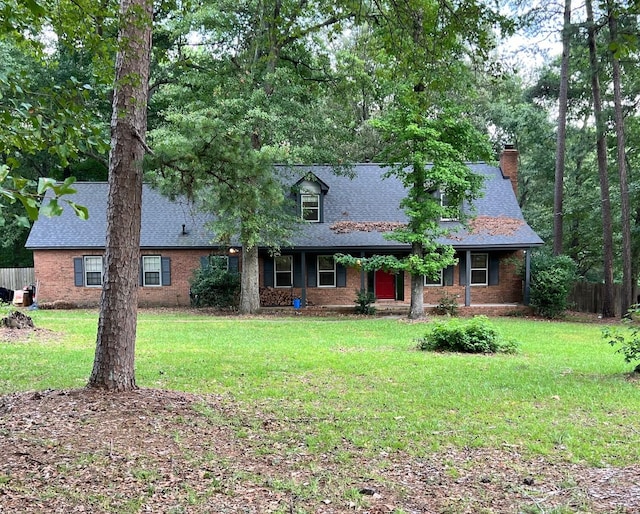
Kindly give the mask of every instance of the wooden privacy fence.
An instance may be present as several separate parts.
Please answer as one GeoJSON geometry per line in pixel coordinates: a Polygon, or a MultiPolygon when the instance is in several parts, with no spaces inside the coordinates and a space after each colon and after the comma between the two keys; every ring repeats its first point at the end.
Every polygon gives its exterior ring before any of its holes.
{"type": "MultiPolygon", "coordinates": [[[[568,299],[570,309],[581,312],[598,313],[602,313],[603,297],[604,289],[605,285],[601,283],[595,283],[577,282],[574,285],[568,299]]],[[[621,288],[620,284],[613,284],[614,294],[614,307],[616,316],[620,316],[621,294],[621,288]]]]}
{"type": "Polygon", "coordinates": [[[24,288],[24,287],[35,283],[34,268],[0,268],[0,286],[12,290],[19,290],[24,288]]]}

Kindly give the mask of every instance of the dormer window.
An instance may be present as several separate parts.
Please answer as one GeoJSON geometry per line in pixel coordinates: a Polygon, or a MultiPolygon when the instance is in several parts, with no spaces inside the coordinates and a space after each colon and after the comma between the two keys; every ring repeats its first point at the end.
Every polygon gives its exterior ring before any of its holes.
{"type": "Polygon", "coordinates": [[[302,217],[305,221],[312,222],[320,222],[320,195],[316,194],[303,193],[301,196],[301,203],[302,217]]]}
{"type": "Polygon", "coordinates": [[[312,173],[307,173],[306,176],[295,184],[295,193],[297,197],[298,215],[304,220],[311,223],[322,223],[324,220],[324,198],[330,188],[325,183],[312,173]]]}
{"type": "Polygon", "coordinates": [[[440,190],[438,193],[440,198],[440,204],[443,209],[443,212],[441,217],[441,221],[458,221],[460,217],[456,214],[459,209],[457,207],[459,206],[451,204],[444,190],[440,190]]]}

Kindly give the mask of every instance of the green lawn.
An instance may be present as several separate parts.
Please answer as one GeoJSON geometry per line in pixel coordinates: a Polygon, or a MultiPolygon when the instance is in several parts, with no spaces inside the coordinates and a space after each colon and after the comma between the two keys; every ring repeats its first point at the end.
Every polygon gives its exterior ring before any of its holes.
{"type": "MultiPolygon", "coordinates": [[[[492,320],[503,334],[521,341],[520,354],[489,356],[417,352],[414,339],[423,335],[427,325],[395,319],[276,317],[255,318],[213,317],[190,313],[144,311],[139,314],[137,353],[137,379],[139,387],[221,394],[245,411],[247,419],[269,418],[285,428],[274,432],[261,450],[268,454],[276,444],[303,444],[313,452],[323,452],[346,441],[365,452],[400,449],[417,455],[449,447],[517,448],[521,452],[596,465],[625,465],[640,461],[637,415],[640,410],[640,382],[628,379],[632,368],[601,339],[601,326],[584,323],[549,322],[502,318],[492,320]]],[[[0,394],[28,390],[80,388],[86,383],[92,365],[97,321],[96,311],[36,311],[31,314],[37,326],[54,331],[46,340],[23,343],[0,343],[0,394]]],[[[252,428],[244,421],[235,427],[239,436],[252,428]]]]}

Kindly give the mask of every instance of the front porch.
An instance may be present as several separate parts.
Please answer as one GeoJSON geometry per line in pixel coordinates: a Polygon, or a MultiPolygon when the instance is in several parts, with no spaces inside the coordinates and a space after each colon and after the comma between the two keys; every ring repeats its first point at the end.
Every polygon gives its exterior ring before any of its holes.
{"type": "MultiPolygon", "coordinates": [[[[501,304],[475,304],[470,306],[458,305],[458,315],[462,317],[469,317],[478,315],[493,316],[523,316],[532,314],[531,306],[515,303],[503,303],[501,304]]],[[[355,304],[335,304],[333,305],[314,305],[296,309],[292,306],[262,307],[262,312],[284,314],[295,313],[308,316],[324,316],[334,314],[355,314],[355,304]]],[[[409,304],[405,302],[389,300],[381,300],[372,304],[376,309],[376,316],[397,316],[406,317],[409,312],[409,304]]],[[[425,316],[436,316],[435,308],[438,306],[434,304],[424,304],[425,316]]]]}

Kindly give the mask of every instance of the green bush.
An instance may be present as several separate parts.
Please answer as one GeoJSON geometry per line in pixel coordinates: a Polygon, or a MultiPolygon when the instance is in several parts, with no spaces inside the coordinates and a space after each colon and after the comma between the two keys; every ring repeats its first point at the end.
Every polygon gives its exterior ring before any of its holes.
{"type": "Polygon", "coordinates": [[[469,353],[515,353],[518,348],[518,344],[515,340],[503,338],[491,323],[486,316],[477,316],[471,319],[464,320],[457,318],[453,318],[446,321],[435,321],[430,324],[430,329],[424,337],[418,340],[418,350],[445,351],[469,353]]]}
{"type": "Polygon", "coordinates": [[[193,305],[198,307],[233,308],[237,308],[239,298],[240,286],[240,277],[238,273],[233,273],[228,271],[226,265],[226,259],[219,259],[211,258],[208,266],[196,270],[190,282],[191,286],[190,293],[193,305]]]}
{"type": "Polygon", "coordinates": [[[434,309],[435,313],[439,315],[457,316],[459,312],[458,300],[457,302],[458,296],[446,293],[445,292],[434,309]]]}
{"type": "MultiPolygon", "coordinates": [[[[622,321],[623,326],[625,330],[620,327],[605,327],[602,331],[603,337],[607,343],[613,346],[620,345],[616,352],[624,355],[625,362],[630,363],[636,361],[640,361],[640,325],[638,319],[640,312],[640,305],[636,304],[629,309],[628,314],[622,321]]],[[[634,367],[634,372],[640,373],[640,363],[634,367]]]]}
{"type": "Polygon", "coordinates": [[[362,289],[356,291],[356,297],[355,301],[356,305],[355,310],[356,314],[374,315],[377,309],[371,305],[376,302],[376,298],[373,292],[362,289]]]}
{"type": "Polygon", "coordinates": [[[558,318],[568,309],[568,296],[576,277],[576,267],[574,262],[569,256],[552,256],[541,253],[537,253],[532,256],[531,265],[530,304],[536,314],[549,318],[558,318]]]}

